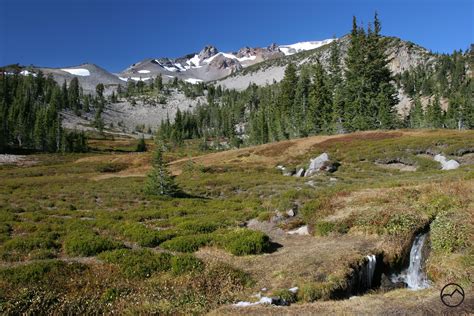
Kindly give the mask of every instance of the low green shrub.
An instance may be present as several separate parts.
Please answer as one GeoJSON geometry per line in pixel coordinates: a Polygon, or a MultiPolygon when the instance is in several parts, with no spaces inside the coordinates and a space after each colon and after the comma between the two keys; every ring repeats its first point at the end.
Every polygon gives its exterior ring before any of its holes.
{"type": "Polygon", "coordinates": [[[162,243],[161,247],[172,251],[185,252],[192,252],[196,251],[201,247],[210,243],[212,239],[211,235],[207,234],[200,234],[202,235],[197,235],[181,236],[177,237],[162,243]]]}
{"type": "Polygon", "coordinates": [[[318,221],[315,226],[315,233],[320,236],[326,236],[328,235],[335,230],[335,223],[326,221],[318,221]]]}
{"type": "Polygon", "coordinates": [[[441,212],[431,224],[430,236],[432,249],[441,252],[452,252],[466,245],[467,246],[469,233],[465,225],[456,220],[455,214],[448,212],[441,212]]]}
{"type": "Polygon", "coordinates": [[[421,211],[427,215],[430,219],[434,219],[439,213],[448,211],[454,207],[458,206],[458,201],[453,197],[449,196],[445,194],[436,193],[434,194],[429,194],[421,198],[418,207],[421,211]]]}
{"type": "Polygon", "coordinates": [[[28,284],[32,282],[37,282],[44,281],[49,282],[53,275],[64,277],[68,272],[75,271],[82,271],[87,267],[78,263],[66,263],[62,261],[54,260],[47,260],[45,261],[40,261],[14,267],[0,269],[0,280],[6,281],[15,284],[28,284]]]}
{"type": "Polygon", "coordinates": [[[95,233],[91,231],[78,231],[72,233],[67,236],[64,242],[64,249],[68,255],[77,256],[93,256],[104,251],[111,250],[123,247],[123,245],[108,238],[100,236],[95,233]]]}
{"type": "Polygon", "coordinates": [[[203,270],[204,266],[203,262],[194,256],[190,254],[180,254],[182,255],[173,256],[171,259],[171,270],[174,275],[179,275],[190,272],[198,272],[203,270]]]}
{"type": "Polygon", "coordinates": [[[138,223],[121,223],[114,228],[119,231],[124,237],[132,241],[137,243],[143,247],[155,247],[167,240],[171,239],[176,236],[176,232],[171,230],[167,230],[159,231],[148,228],[142,224],[138,223]]]}
{"type": "Polygon", "coordinates": [[[20,236],[5,240],[5,241],[0,249],[0,258],[5,261],[20,261],[25,259],[29,256],[31,252],[36,251],[41,249],[44,250],[55,249],[59,247],[59,244],[56,240],[59,235],[55,233],[47,233],[41,232],[25,236],[20,236]]]}
{"type": "Polygon", "coordinates": [[[28,259],[33,260],[37,260],[52,259],[56,258],[56,254],[54,250],[50,249],[38,249],[31,251],[29,254],[28,259]]]}
{"type": "Polygon", "coordinates": [[[280,298],[281,300],[287,304],[291,304],[296,302],[297,300],[297,294],[287,289],[281,289],[273,292],[272,295],[273,296],[280,298]]]}
{"type": "Polygon", "coordinates": [[[331,294],[332,290],[332,286],[327,283],[305,283],[299,287],[299,291],[298,292],[297,297],[299,301],[308,302],[312,302],[318,300],[326,300],[330,299],[331,294]]]}
{"type": "Polygon", "coordinates": [[[167,253],[155,253],[147,249],[139,250],[119,249],[117,250],[107,251],[98,255],[98,258],[108,263],[117,264],[124,275],[131,278],[146,278],[151,276],[154,272],[165,271],[169,270],[171,266],[171,255],[167,253]]]}
{"type": "Polygon", "coordinates": [[[405,234],[413,231],[423,226],[425,222],[420,216],[414,214],[408,213],[394,213],[390,218],[384,227],[387,233],[391,235],[405,234]]]}
{"type": "Polygon", "coordinates": [[[262,232],[245,229],[239,229],[215,235],[214,240],[217,245],[225,249],[231,253],[238,256],[254,254],[258,254],[262,253],[266,251],[270,248],[270,244],[269,237],[262,232]]]}
{"type": "Polygon", "coordinates": [[[220,225],[217,223],[210,221],[206,219],[202,219],[198,220],[194,220],[186,221],[176,226],[178,227],[176,228],[187,231],[191,233],[210,233],[218,229],[220,225]]]}

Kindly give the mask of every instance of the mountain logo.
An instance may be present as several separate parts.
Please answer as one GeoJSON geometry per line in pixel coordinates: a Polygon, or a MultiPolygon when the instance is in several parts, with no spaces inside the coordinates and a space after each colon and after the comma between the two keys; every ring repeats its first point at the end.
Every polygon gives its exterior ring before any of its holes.
{"type": "Polygon", "coordinates": [[[443,304],[449,307],[456,307],[463,303],[465,295],[463,288],[459,285],[454,283],[449,283],[442,288],[440,295],[441,300],[443,304]]]}

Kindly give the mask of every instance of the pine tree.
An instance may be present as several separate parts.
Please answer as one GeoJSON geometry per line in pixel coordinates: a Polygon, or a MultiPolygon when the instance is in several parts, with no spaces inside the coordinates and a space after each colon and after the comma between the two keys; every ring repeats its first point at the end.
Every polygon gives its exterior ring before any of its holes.
{"type": "Polygon", "coordinates": [[[66,80],[64,80],[61,91],[62,101],[61,109],[62,108],[68,108],[70,107],[69,103],[68,92],[66,80]]]}
{"type": "Polygon", "coordinates": [[[78,79],[79,78],[75,77],[70,81],[69,85],[68,94],[68,99],[69,105],[77,115],[80,113],[79,84],[78,79]]]}
{"type": "Polygon", "coordinates": [[[424,118],[424,114],[421,102],[419,98],[414,99],[414,104],[410,110],[409,116],[409,127],[412,128],[421,128],[425,127],[424,118]]]}
{"type": "Polygon", "coordinates": [[[329,64],[329,85],[331,90],[334,91],[342,82],[342,74],[340,53],[340,49],[338,40],[334,39],[331,44],[331,48],[329,64]]]}
{"type": "Polygon", "coordinates": [[[296,137],[307,136],[308,132],[304,125],[305,118],[309,111],[309,104],[308,97],[310,89],[311,83],[310,78],[309,71],[307,67],[303,67],[300,74],[296,88],[293,108],[291,115],[291,133],[292,137],[296,137]]]}
{"type": "Polygon", "coordinates": [[[175,184],[174,179],[170,174],[165,165],[163,158],[163,144],[159,143],[155,151],[152,163],[153,170],[148,174],[148,176],[145,188],[145,192],[150,195],[167,196],[177,196],[179,192],[178,186],[175,184]]]}
{"type": "Polygon", "coordinates": [[[289,63],[285,70],[284,77],[281,83],[281,90],[279,100],[279,105],[282,110],[286,113],[290,114],[290,108],[292,107],[294,100],[296,89],[295,89],[298,79],[296,72],[296,68],[293,63],[289,63]]]}
{"type": "Polygon", "coordinates": [[[144,136],[143,136],[141,137],[140,137],[136,147],[136,152],[146,152],[147,150],[147,146],[145,142],[144,136]]]}
{"type": "Polygon", "coordinates": [[[356,18],[354,15],[352,30],[350,36],[350,43],[345,61],[346,66],[343,96],[345,108],[344,109],[344,128],[349,131],[368,129],[367,118],[363,110],[366,103],[367,87],[365,79],[365,44],[366,38],[364,30],[358,27],[356,18]]]}
{"type": "Polygon", "coordinates": [[[436,94],[433,101],[430,101],[430,102],[427,108],[426,118],[427,126],[431,128],[439,128],[443,127],[443,114],[440,103],[440,99],[438,94],[436,94]]]}
{"type": "Polygon", "coordinates": [[[163,83],[161,74],[159,74],[155,79],[155,87],[158,92],[161,92],[163,89],[163,83]]]}
{"type": "Polygon", "coordinates": [[[314,67],[314,73],[313,84],[310,91],[309,98],[309,111],[307,116],[306,125],[310,133],[328,132],[332,119],[332,106],[331,93],[328,88],[327,83],[326,74],[319,60],[314,67]]]}

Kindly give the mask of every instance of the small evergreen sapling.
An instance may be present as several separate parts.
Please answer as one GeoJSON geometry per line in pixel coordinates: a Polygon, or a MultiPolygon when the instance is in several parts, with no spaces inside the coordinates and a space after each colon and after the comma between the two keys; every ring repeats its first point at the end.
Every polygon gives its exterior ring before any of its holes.
{"type": "Polygon", "coordinates": [[[173,176],[169,173],[163,160],[163,144],[157,143],[157,148],[154,154],[152,165],[153,169],[148,175],[145,191],[147,194],[161,196],[176,196],[179,192],[179,187],[175,184],[173,176]]]}

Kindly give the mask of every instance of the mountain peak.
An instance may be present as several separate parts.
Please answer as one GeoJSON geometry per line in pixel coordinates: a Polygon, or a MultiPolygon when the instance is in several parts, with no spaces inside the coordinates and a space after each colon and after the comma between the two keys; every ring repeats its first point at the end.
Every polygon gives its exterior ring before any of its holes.
{"type": "Polygon", "coordinates": [[[211,45],[207,45],[202,49],[198,55],[199,59],[202,60],[209,58],[215,55],[220,52],[215,47],[211,45]]]}

